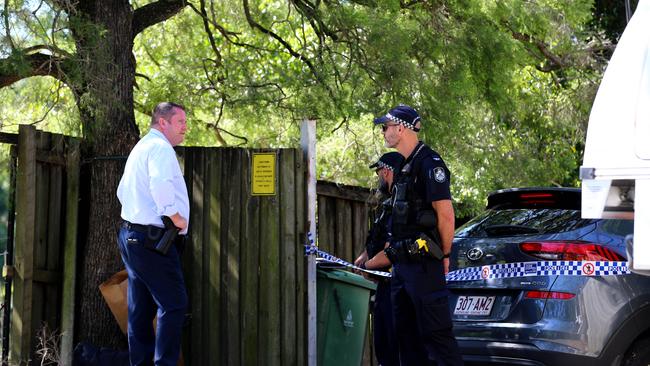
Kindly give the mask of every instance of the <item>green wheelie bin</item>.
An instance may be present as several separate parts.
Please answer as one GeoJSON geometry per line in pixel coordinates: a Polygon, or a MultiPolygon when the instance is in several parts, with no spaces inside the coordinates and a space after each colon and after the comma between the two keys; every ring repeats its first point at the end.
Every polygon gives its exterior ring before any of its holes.
{"type": "Polygon", "coordinates": [[[360,276],[340,269],[317,269],[317,338],[318,366],[359,366],[362,360],[368,319],[370,292],[376,289],[376,285],[360,276]]]}

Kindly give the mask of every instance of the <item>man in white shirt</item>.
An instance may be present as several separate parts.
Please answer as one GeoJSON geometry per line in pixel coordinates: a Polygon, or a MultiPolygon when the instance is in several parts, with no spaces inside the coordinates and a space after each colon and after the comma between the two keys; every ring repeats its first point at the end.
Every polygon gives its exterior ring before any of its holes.
{"type": "Polygon", "coordinates": [[[182,327],[188,300],[180,264],[180,253],[188,227],[189,213],[189,200],[186,185],[173,147],[182,142],[187,128],[185,108],[179,104],[164,102],[157,105],[153,112],[150,131],[135,146],[129,156],[116,194],[122,205],[121,216],[123,220],[118,236],[119,249],[128,273],[128,331],[129,353],[131,365],[176,365],[179,358],[182,327]],[[164,255],[154,248],[165,232],[162,216],[168,216],[179,231],[176,241],[164,255]],[[155,334],[151,323],[157,315],[157,330],[155,334]]]}

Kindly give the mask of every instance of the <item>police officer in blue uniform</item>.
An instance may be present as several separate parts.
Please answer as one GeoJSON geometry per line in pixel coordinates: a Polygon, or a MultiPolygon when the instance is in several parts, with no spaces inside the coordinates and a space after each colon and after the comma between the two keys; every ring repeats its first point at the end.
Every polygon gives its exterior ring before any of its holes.
{"type": "MultiPolygon", "coordinates": [[[[368,233],[364,252],[356,260],[354,265],[364,268],[367,261],[383,251],[390,235],[390,191],[395,173],[400,167],[404,159],[400,153],[390,152],[381,156],[378,161],[370,166],[377,174],[379,179],[380,205],[377,210],[375,220],[368,233]]],[[[377,283],[374,305],[372,310],[373,318],[373,336],[375,355],[380,366],[399,366],[399,358],[397,341],[393,324],[390,284],[390,278],[370,275],[371,279],[377,283]]],[[[390,268],[390,263],[386,266],[375,268],[387,272],[390,268]]]]}
{"type": "MultiPolygon", "coordinates": [[[[417,134],[421,126],[420,117],[416,110],[406,105],[400,105],[374,120],[376,125],[381,125],[386,146],[395,149],[406,158],[393,184],[390,246],[385,249],[385,255],[393,265],[393,274],[391,284],[394,320],[399,346],[401,366],[421,365],[421,361],[417,359],[419,342],[423,343],[429,359],[441,365],[462,365],[463,363],[452,329],[451,315],[449,310],[445,276],[449,268],[449,259],[454,231],[454,214],[450,191],[450,172],[439,154],[417,139],[417,134]]],[[[382,264],[384,258],[379,257],[365,265],[369,268],[382,264]]]]}

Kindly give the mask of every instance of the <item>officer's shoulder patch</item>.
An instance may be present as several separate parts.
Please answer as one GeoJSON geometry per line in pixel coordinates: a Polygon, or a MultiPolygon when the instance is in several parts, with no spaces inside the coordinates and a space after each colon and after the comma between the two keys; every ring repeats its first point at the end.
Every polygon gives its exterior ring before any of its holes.
{"type": "Polygon", "coordinates": [[[433,177],[437,183],[443,183],[446,179],[446,175],[445,171],[443,167],[437,167],[433,169],[433,177]]]}

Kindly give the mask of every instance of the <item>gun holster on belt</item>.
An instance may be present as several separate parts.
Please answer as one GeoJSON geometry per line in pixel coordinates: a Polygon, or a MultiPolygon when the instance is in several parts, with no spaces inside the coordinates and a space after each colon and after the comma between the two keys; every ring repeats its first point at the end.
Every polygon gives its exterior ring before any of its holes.
{"type": "Polygon", "coordinates": [[[443,260],[444,254],[440,246],[426,234],[422,233],[418,239],[414,242],[415,246],[414,251],[423,255],[427,255],[437,260],[443,260]]]}
{"type": "Polygon", "coordinates": [[[399,240],[393,243],[387,248],[384,251],[391,263],[410,262],[416,262],[428,257],[438,260],[442,260],[444,255],[440,246],[426,234],[422,233],[417,239],[411,239],[399,240]]]}
{"type": "Polygon", "coordinates": [[[162,220],[165,226],[165,231],[160,239],[153,248],[156,251],[164,255],[166,255],[169,249],[173,244],[180,230],[174,225],[172,220],[167,216],[162,216],[162,220]]]}

